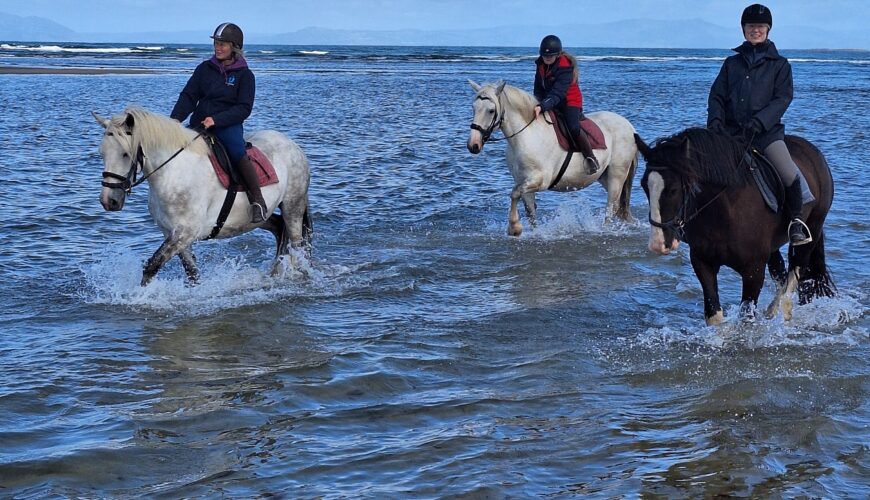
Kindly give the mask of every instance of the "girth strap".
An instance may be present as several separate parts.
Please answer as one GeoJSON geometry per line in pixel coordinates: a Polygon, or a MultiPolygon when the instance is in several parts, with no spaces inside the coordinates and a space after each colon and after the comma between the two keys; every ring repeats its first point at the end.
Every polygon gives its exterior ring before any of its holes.
{"type": "Polygon", "coordinates": [[[563,176],[566,171],[569,164],[571,160],[573,155],[573,151],[568,151],[564,160],[557,175],[551,183],[548,188],[548,190],[552,190],[556,186],[563,176]]]}
{"type": "Polygon", "coordinates": [[[216,222],[210,234],[206,239],[206,240],[215,238],[220,232],[226,221],[234,203],[238,190],[238,184],[233,182],[230,185],[227,190],[227,194],[224,200],[216,222]]]}

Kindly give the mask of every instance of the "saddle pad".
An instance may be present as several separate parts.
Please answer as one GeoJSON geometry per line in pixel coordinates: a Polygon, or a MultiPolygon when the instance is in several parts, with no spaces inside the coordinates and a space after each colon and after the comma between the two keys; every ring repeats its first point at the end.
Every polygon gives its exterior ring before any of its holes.
{"type": "Polygon", "coordinates": [[[743,160],[748,162],[753,178],[766,204],[771,211],[775,213],[779,212],[781,204],[784,199],[784,186],[779,176],[772,165],[762,153],[753,148],[751,155],[747,152],[743,160]]]}
{"type": "MultiPolygon", "coordinates": [[[[260,187],[277,183],[278,179],[274,168],[271,163],[261,151],[254,146],[247,149],[247,153],[256,169],[260,187]]],[[[217,158],[213,153],[209,153],[209,158],[221,184],[225,188],[230,187],[230,175],[221,167],[217,158]]],[[[244,184],[239,184],[239,191],[246,191],[244,184]]]]}
{"type": "MultiPolygon", "coordinates": [[[[587,135],[589,141],[592,149],[607,149],[603,133],[596,123],[592,119],[584,118],[580,123],[581,127],[587,135]]],[[[549,115],[549,120],[553,125],[560,146],[567,151],[577,151],[571,145],[572,141],[568,139],[560,124],[562,119],[553,111],[551,110],[547,112],[549,115]]]]}

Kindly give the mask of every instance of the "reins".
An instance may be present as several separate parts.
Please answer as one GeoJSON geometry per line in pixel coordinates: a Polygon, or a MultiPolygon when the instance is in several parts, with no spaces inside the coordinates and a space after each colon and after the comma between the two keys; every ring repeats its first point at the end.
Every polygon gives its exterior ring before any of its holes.
{"type": "MultiPolygon", "coordinates": [[[[670,221],[660,223],[652,220],[651,212],[648,217],[649,223],[653,226],[662,229],[666,229],[674,232],[679,240],[683,240],[685,233],[684,229],[687,224],[718,199],[728,188],[727,186],[722,188],[719,192],[699,208],[695,210],[693,214],[687,217],[685,215],[688,209],[691,199],[688,186],[683,181],[683,202],[677,214],[670,221]]],[[[735,169],[739,169],[751,153],[752,147],[752,142],[756,134],[753,133],[749,140],[742,156],[735,169]]],[[[747,165],[751,168],[751,164],[747,165]]]]}
{"type": "MultiPolygon", "coordinates": [[[[129,195],[133,188],[143,183],[151,176],[166,165],[188,147],[197,139],[202,136],[203,131],[200,131],[183,146],[162,163],[151,171],[145,174],[141,178],[137,180],[137,176],[140,169],[144,171],[144,161],[146,157],[140,143],[137,149],[136,153],[131,162],[130,168],[126,176],[122,176],[111,172],[103,171],[102,175],[104,179],[109,178],[120,180],[122,182],[108,182],[104,180],[101,183],[103,187],[124,189],[129,195]]],[[[126,135],[133,135],[130,131],[126,135]]]]}
{"type": "MultiPolygon", "coordinates": [[[[471,123],[470,128],[474,130],[478,130],[482,136],[482,141],[484,144],[490,141],[493,142],[497,142],[510,139],[522,132],[536,120],[535,116],[518,131],[512,134],[499,138],[492,138],[491,136],[494,132],[496,128],[499,128],[503,120],[503,113],[499,112],[494,116],[492,121],[489,126],[485,129],[481,126],[473,122],[471,123]]],[[[486,96],[478,96],[477,99],[484,100],[493,100],[486,96]]],[[[497,106],[497,110],[501,111],[501,106],[497,106]]]]}

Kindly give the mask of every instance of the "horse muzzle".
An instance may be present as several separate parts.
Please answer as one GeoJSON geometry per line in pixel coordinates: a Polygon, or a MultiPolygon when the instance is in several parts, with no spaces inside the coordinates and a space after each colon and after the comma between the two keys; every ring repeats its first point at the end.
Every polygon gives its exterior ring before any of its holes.
{"type": "Polygon", "coordinates": [[[126,197],[126,193],[123,189],[103,187],[100,198],[100,202],[105,211],[119,211],[123,209],[126,197]]]}

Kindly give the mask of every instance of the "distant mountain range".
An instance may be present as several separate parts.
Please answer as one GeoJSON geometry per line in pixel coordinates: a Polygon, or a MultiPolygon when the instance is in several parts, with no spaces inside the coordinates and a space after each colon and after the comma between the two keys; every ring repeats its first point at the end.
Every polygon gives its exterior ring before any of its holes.
{"type": "MultiPolygon", "coordinates": [[[[632,19],[623,21],[599,24],[570,24],[544,26],[522,25],[469,30],[341,30],[312,27],[280,34],[262,34],[251,31],[245,36],[248,44],[303,45],[376,45],[409,46],[503,46],[536,47],[543,33],[558,33],[568,46],[583,47],[678,48],[719,48],[736,46],[742,40],[738,27],[727,28],[696,19],[667,21],[642,19],[632,19]]],[[[155,43],[208,43],[208,38],[201,31],[104,33],[79,33],[48,19],[37,17],[24,17],[0,13],[0,41],[56,42],[155,43]]],[[[870,31],[826,31],[815,27],[777,26],[771,37],[779,48],[870,49],[870,31]]]]}

